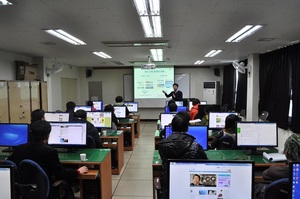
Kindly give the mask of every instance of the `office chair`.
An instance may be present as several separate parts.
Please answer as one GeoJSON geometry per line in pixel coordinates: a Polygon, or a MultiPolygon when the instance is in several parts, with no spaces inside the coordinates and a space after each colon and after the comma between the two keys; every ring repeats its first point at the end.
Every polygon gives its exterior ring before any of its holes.
{"type": "Polygon", "coordinates": [[[246,118],[246,113],[245,109],[242,109],[240,112],[240,116],[244,118],[246,118]]]}
{"type": "Polygon", "coordinates": [[[284,178],[273,182],[266,186],[263,199],[284,199],[288,198],[289,194],[288,192],[289,188],[289,180],[288,178],[284,178]]]}
{"type": "Polygon", "coordinates": [[[267,121],[268,115],[269,117],[269,112],[265,111],[264,111],[260,114],[259,119],[259,121],[263,121],[263,122],[267,121]]]}
{"type": "Polygon", "coordinates": [[[220,138],[218,146],[216,148],[219,150],[233,149],[234,147],[235,142],[233,138],[230,136],[226,135],[220,138]]]}
{"type": "Polygon", "coordinates": [[[3,165],[9,165],[13,166],[14,170],[15,182],[19,182],[18,168],[16,164],[13,162],[9,160],[5,160],[0,164],[3,165]]]}

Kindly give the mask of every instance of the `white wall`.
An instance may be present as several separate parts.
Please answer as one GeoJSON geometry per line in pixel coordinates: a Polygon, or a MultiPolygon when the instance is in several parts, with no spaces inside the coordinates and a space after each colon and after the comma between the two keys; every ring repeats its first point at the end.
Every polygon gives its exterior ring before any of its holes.
{"type": "Polygon", "coordinates": [[[27,62],[31,65],[33,60],[32,57],[22,55],[8,52],[0,51],[0,80],[15,80],[16,78],[16,68],[15,61],[22,61],[27,62]]]}

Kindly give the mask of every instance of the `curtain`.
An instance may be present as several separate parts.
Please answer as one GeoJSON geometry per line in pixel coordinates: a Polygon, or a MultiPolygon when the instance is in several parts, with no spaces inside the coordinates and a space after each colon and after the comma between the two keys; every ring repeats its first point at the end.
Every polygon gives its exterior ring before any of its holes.
{"type": "Polygon", "coordinates": [[[291,60],[292,80],[292,96],[293,104],[292,113],[291,130],[296,133],[300,133],[300,44],[298,44],[290,47],[290,52],[289,52],[291,60]]]}
{"type": "Polygon", "coordinates": [[[290,96],[289,81],[289,62],[288,51],[286,48],[280,50],[260,55],[260,75],[259,73],[260,89],[259,114],[263,111],[268,111],[269,115],[268,120],[271,122],[276,122],[279,128],[288,129],[288,117],[290,96]]]}
{"type": "Polygon", "coordinates": [[[224,66],[223,79],[223,92],[222,101],[222,105],[228,105],[229,110],[233,110],[234,108],[234,97],[235,75],[235,70],[231,64],[229,65],[224,66]]]}
{"type": "MultiPolygon", "coordinates": [[[[239,112],[244,109],[245,110],[246,110],[247,100],[247,71],[245,74],[239,73],[238,76],[237,94],[236,102],[236,106],[235,111],[238,112],[239,112]]],[[[246,60],[241,61],[246,65],[248,64],[248,61],[246,60]]]]}

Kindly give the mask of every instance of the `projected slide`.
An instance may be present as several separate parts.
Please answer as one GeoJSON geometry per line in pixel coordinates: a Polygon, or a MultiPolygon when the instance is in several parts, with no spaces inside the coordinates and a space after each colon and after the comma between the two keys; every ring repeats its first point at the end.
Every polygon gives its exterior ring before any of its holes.
{"type": "Polygon", "coordinates": [[[174,67],[158,67],[154,69],[142,69],[139,67],[135,67],[134,70],[134,98],[137,99],[146,99],[165,98],[165,96],[162,92],[162,90],[164,90],[168,93],[172,91],[172,86],[174,82],[174,67]]]}

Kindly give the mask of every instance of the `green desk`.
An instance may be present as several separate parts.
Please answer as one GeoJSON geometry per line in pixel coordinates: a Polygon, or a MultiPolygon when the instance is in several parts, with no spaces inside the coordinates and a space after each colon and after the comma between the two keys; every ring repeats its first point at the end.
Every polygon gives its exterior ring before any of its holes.
{"type": "Polygon", "coordinates": [[[157,129],[158,131],[160,129],[160,125],[161,123],[159,119],[157,122],[157,129]]]}
{"type": "Polygon", "coordinates": [[[154,140],[155,150],[158,150],[158,144],[160,140],[160,138],[159,133],[160,135],[159,130],[156,130],[155,133],[154,140]]]}
{"type": "MultiPolygon", "coordinates": [[[[74,153],[59,153],[59,159],[63,165],[76,165],[79,167],[85,165],[90,166],[94,165],[99,167],[99,170],[91,170],[86,174],[78,176],[81,184],[83,180],[96,180],[96,175],[99,171],[101,177],[100,178],[100,189],[101,199],[110,199],[112,196],[112,188],[111,165],[111,153],[110,149],[81,149],[74,153]],[[83,162],[80,159],[80,153],[86,153],[87,161],[83,162]]],[[[6,158],[11,154],[5,153],[0,152],[0,160],[4,160],[6,158]]],[[[83,199],[83,193],[84,191],[81,185],[80,188],[81,193],[80,198],[83,199]]]]}
{"type": "Polygon", "coordinates": [[[124,135],[122,130],[117,130],[119,131],[112,131],[106,134],[106,136],[100,136],[103,142],[103,147],[105,148],[116,149],[116,155],[115,157],[111,157],[116,159],[113,160],[117,162],[117,167],[112,169],[112,174],[115,175],[119,175],[124,165],[124,135]]]}
{"type": "MultiPolygon", "coordinates": [[[[246,155],[243,150],[209,150],[205,152],[207,155],[209,160],[253,160],[255,163],[255,167],[258,171],[259,170],[267,169],[269,166],[274,165],[282,166],[286,163],[282,162],[273,163],[267,160],[261,155],[246,155]]],[[[157,177],[161,177],[162,173],[162,160],[159,155],[158,150],[155,150],[154,152],[152,164],[153,182],[154,184],[154,178],[157,177]]],[[[262,177],[258,176],[257,176],[255,180],[257,182],[261,181],[262,177]]],[[[153,198],[155,199],[155,190],[153,187],[153,198]]],[[[278,151],[271,150],[267,152],[276,152],[278,151]]]]}
{"type": "MultiPolygon", "coordinates": [[[[130,140],[131,144],[127,146],[125,144],[124,147],[124,151],[133,151],[133,150],[135,143],[135,125],[137,122],[138,121],[134,120],[133,121],[127,118],[126,119],[122,119],[119,121],[118,128],[119,130],[123,130],[125,133],[126,131],[130,132],[131,136],[130,134],[130,140]],[[125,127],[123,126],[128,126],[126,125],[130,125],[130,127],[125,127]]],[[[125,138],[125,135],[124,136],[125,138]]]]}

